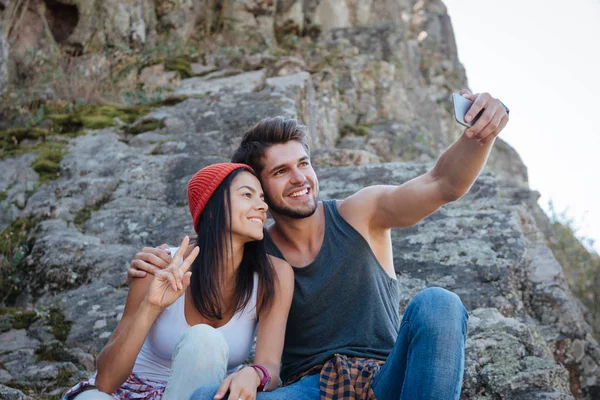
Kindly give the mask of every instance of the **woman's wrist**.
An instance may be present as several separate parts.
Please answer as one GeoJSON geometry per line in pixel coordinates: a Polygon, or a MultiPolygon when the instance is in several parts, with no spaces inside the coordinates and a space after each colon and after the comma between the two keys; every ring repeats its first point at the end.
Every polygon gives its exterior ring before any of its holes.
{"type": "Polygon", "coordinates": [[[139,312],[143,314],[143,315],[147,315],[154,318],[158,316],[159,313],[163,311],[163,307],[150,303],[147,299],[144,299],[140,305],[139,310],[139,312]]]}
{"type": "Polygon", "coordinates": [[[250,366],[247,366],[243,368],[246,369],[252,370],[257,379],[256,384],[257,389],[260,385],[262,381],[263,377],[260,371],[257,370],[257,369],[250,366]]]}

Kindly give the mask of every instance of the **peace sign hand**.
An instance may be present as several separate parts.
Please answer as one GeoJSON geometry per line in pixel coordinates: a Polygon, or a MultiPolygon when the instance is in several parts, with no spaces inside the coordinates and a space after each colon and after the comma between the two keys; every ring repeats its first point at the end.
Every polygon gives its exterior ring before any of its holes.
{"type": "Polygon", "coordinates": [[[185,291],[189,285],[192,273],[189,269],[199,252],[199,248],[195,246],[192,251],[183,261],[180,266],[179,265],[188,246],[189,242],[189,237],[185,236],[178,250],[174,256],[169,266],[165,269],[161,270],[156,273],[146,296],[146,301],[151,305],[163,309],[175,302],[185,291]]]}

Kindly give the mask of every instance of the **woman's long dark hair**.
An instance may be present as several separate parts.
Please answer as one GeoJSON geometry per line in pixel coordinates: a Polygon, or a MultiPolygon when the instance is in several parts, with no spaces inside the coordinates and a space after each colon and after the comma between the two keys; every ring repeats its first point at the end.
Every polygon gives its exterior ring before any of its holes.
{"type": "MultiPolygon", "coordinates": [[[[196,243],[200,251],[191,267],[192,275],[190,290],[194,305],[199,312],[208,319],[223,319],[224,309],[222,288],[224,284],[227,270],[232,269],[234,265],[226,265],[227,255],[233,260],[232,240],[231,183],[237,174],[247,169],[237,169],[227,176],[210,198],[199,219],[197,229],[199,233],[196,243]]],[[[235,278],[235,293],[236,305],[235,312],[243,310],[247,305],[252,295],[254,283],[254,273],[258,274],[260,288],[257,305],[260,312],[269,309],[273,302],[276,278],[273,267],[267,255],[264,238],[262,240],[245,243],[243,257],[235,278]]]]}

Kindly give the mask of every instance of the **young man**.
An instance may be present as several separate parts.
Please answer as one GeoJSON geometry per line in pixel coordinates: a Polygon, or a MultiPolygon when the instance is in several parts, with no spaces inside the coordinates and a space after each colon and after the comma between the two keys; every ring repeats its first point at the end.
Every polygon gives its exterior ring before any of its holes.
{"type": "MultiPolygon", "coordinates": [[[[458,399],[462,383],[468,314],[457,295],[440,288],[428,288],[416,295],[399,322],[399,296],[393,261],[390,229],[414,225],[444,205],[465,195],[481,171],[497,136],[508,121],[507,110],[500,101],[486,93],[474,95],[464,90],[460,93],[474,103],[464,120],[469,121],[483,109],[480,119],[443,153],[432,170],[399,186],[373,186],[365,188],[343,200],[317,201],[318,181],[310,162],[306,128],[289,119],[275,118],[262,120],[245,135],[232,161],[250,164],[258,174],[274,221],[266,236],[269,252],[294,266],[295,288],[287,325],[282,364],[282,380],[285,386],[272,392],[258,393],[257,398],[266,400],[335,398],[420,399],[458,399]]],[[[170,257],[159,249],[145,249],[132,261],[129,276],[140,276],[162,266],[170,257]]],[[[201,387],[192,396],[193,400],[227,398],[222,387],[201,387]]],[[[254,399],[255,393],[242,393],[240,399],[254,399]]],[[[266,378],[257,372],[257,386],[266,378]]]]}

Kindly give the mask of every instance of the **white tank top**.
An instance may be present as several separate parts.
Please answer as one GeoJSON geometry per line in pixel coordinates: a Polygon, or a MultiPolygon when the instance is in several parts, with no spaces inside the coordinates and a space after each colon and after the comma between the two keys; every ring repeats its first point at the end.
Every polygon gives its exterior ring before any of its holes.
{"type": "MultiPolygon", "coordinates": [[[[185,294],[161,312],[151,327],[134,365],[133,372],[144,378],[159,382],[167,383],[170,373],[173,354],[178,343],[183,335],[190,327],[186,321],[184,312],[185,294]]],[[[254,274],[254,285],[252,295],[246,307],[241,311],[235,314],[228,323],[216,329],[222,333],[229,347],[228,374],[235,371],[248,357],[255,337],[257,322],[256,308],[258,275],[254,274]]]]}

